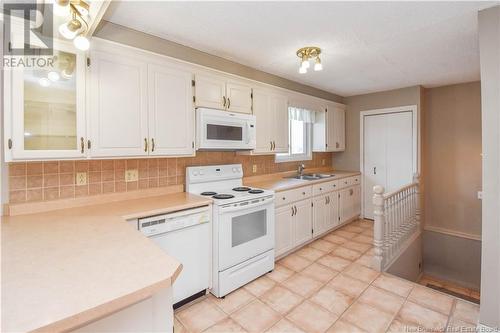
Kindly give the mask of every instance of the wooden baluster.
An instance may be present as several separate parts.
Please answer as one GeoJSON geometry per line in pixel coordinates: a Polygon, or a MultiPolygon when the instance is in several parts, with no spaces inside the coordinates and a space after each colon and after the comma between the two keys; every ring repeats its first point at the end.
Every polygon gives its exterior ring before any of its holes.
{"type": "Polygon", "coordinates": [[[418,173],[416,173],[413,178],[414,182],[417,183],[415,189],[415,197],[416,195],[415,204],[415,226],[417,230],[418,231],[419,231],[421,227],[420,226],[420,177],[418,173]]]}
{"type": "Polygon", "coordinates": [[[385,223],[386,223],[385,218],[385,204],[383,194],[385,189],[381,186],[377,185],[373,188],[374,196],[373,194],[374,217],[374,255],[372,264],[374,269],[378,271],[382,271],[384,267],[383,266],[385,262],[384,257],[383,258],[384,253],[383,249],[384,245],[385,223]]]}

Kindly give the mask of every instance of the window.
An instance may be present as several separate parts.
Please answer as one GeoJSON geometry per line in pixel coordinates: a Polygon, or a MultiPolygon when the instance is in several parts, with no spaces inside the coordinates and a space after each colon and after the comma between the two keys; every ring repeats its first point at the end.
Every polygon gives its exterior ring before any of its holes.
{"type": "Polygon", "coordinates": [[[289,152],[287,153],[276,154],[276,162],[286,162],[293,161],[312,160],[312,123],[314,119],[314,112],[308,110],[291,107],[289,109],[289,152]]]}

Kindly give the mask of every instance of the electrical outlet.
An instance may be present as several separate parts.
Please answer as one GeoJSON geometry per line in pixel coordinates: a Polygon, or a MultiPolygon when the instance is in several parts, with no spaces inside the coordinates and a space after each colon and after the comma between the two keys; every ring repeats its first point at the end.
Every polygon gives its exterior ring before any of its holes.
{"type": "Polygon", "coordinates": [[[484,199],[483,198],[483,192],[482,191],[478,191],[477,194],[477,198],[480,200],[484,199]]]}
{"type": "Polygon", "coordinates": [[[138,170],[136,169],[127,169],[129,170],[125,170],[125,181],[128,182],[137,181],[138,179],[138,170]]]}
{"type": "Polygon", "coordinates": [[[325,158],[324,160],[323,158],[321,163],[323,167],[324,165],[325,167],[326,162],[325,158]]]}
{"type": "Polygon", "coordinates": [[[252,166],[252,172],[255,173],[257,172],[257,166],[258,165],[254,164],[252,166]]]}
{"type": "Polygon", "coordinates": [[[87,183],[87,173],[85,172],[77,172],[75,182],[77,186],[86,185],[87,183]]]}

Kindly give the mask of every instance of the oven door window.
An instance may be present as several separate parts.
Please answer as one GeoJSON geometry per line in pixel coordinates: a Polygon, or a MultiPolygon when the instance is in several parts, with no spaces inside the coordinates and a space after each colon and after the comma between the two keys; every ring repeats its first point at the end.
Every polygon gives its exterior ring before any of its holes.
{"type": "Polygon", "coordinates": [[[207,139],[210,140],[238,141],[243,141],[243,128],[240,126],[235,126],[215,124],[206,124],[207,134],[207,139]]]}
{"type": "Polygon", "coordinates": [[[232,239],[232,248],[247,243],[264,236],[267,234],[267,209],[256,211],[245,215],[237,216],[232,218],[232,239]]]}

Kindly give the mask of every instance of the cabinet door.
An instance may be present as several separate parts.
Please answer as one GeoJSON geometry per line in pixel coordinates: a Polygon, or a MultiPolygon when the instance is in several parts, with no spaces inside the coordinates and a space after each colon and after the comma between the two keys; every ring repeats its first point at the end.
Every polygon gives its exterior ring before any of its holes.
{"type": "Polygon", "coordinates": [[[317,237],[319,235],[323,233],[328,229],[329,213],[328,199],[328,195],[324,195],[313,198],[313,202],[312,216],[313,220],[313,237],[317,237]]]}
{"type": "Polygon", "coordinates": [[[148,119],[147,96],[147,66],[145,62],[119,54],[96,51],[90,53],[91,60],[90,73],[90,106],[89,111],[92,146],[91,155],[96,157],[127,156],[143,156],[148,155],[148,119]]]}
{"type": "Polygon", "coordinates": [[[345,110],[342,108],[335,108],[334,111],[334,128],[335,146],[335,151],[344,151],[345,149],[345,110]]]}
{"type": "MultiPolygon", "coordinates": [[[[272,134],[275,153],[287,153],[289,148],[289,129],[288,104],[288,100],[286,96],[275,94],[271,95],[271,109],[273,116],[272,122],[273,126],[272,134]]],[[[254,111],[255,113],[255,106],[254,111]]]]}
{"type": "Polygon", "coordinates": [[[228,111],[243,113],[252,114],[252,90],[251,86],[239,83],[233,82],[228,82],[226,85],[226,94],[227,102],[226,107],[228,111]]]}
{"type": "Polygon", "coordinates": [[[311,203],[311,199],[303,200],[298,202],[292,205],[296,207],[296,213],[294,217],[294,232],[295,238],[294,245],[297,246],[304,243],[312,238],[312,218],[311,203]]]}
{"type": "Polygon", "coordinates": [[[335,129],[335,109],[332,107],[328,107],[328,111],[325,114],[326,120],[325,118],[326,124],[326,140],[327,145],[326,147],[326,151],[334,151],[336,150],[336,146],[338,146],[337,141],[337,137],[335,129]]]}
{"type": "Polygon", "coordinates": [[[274,122],[273,115],[270,109],[271,101],[271,97],[269,92],[261,89],[255,89],[253,93],[253,111],[256,118],[256,146],[255,153],[272,153],[272,145],[273,125],[274,122]]]}
{"type": "Polygon", "coordinates": [[[195,105],[198,107],[204,107],[220,109],[224,109],[225,107],[224,103],[225,91],[225,80],[216,76],[208,75],[195,75],[195,98],[196,96],[195,105]]]}
{"type": "Polygon", "coordinates": [[[327,222],[327,229],[331,229],[338,225],[339,223],[339,197],[338,192],[333,192],[329,194],[328,207],[329,214],[327,222]]]}
{"type": "Polygon", "coordinates": [[[191,73],[184,71],[163,66],[153,65],[149,65],[148,70],[149,119],[150,155],[193,155],[194,151],[193,145],[194,139],[194,109],[192,99],[191,73]]]}
{"type": "Polygon", "coordinates": [[[339,223],[343,223],[349,219],[351,214],[350,209],[351,208],[350,201],[350,188],[347,188],[340,191],[339,192],[339,223]]]}
{"type": "Polygon", "coordinates": [[[353,187],[353,216],[359,216],[361,213],[361,186],[359,185],[353,187]]]}
{"type": "Polygon", "coordinates": [[[6,160],[48,159],[67,158],[81,158],[86,155],[85,90],[85,60],[84,53],[78,52],[71,45],[61,42],[54,42],[54,60],[50,66],[38,68],[26,67],[13,68],[4,71],[5,93],[5,118],[6,140],[12,140],[12,150],[6,150],[6,160]]]}
{"type": "Polygon", "coordinates": [[[294,247],[293,222],[293,216],[292,218],[293,210],[292,205],[286,205],[275,210],[275,256],[278,256],[290,250],[294,247]]]}

